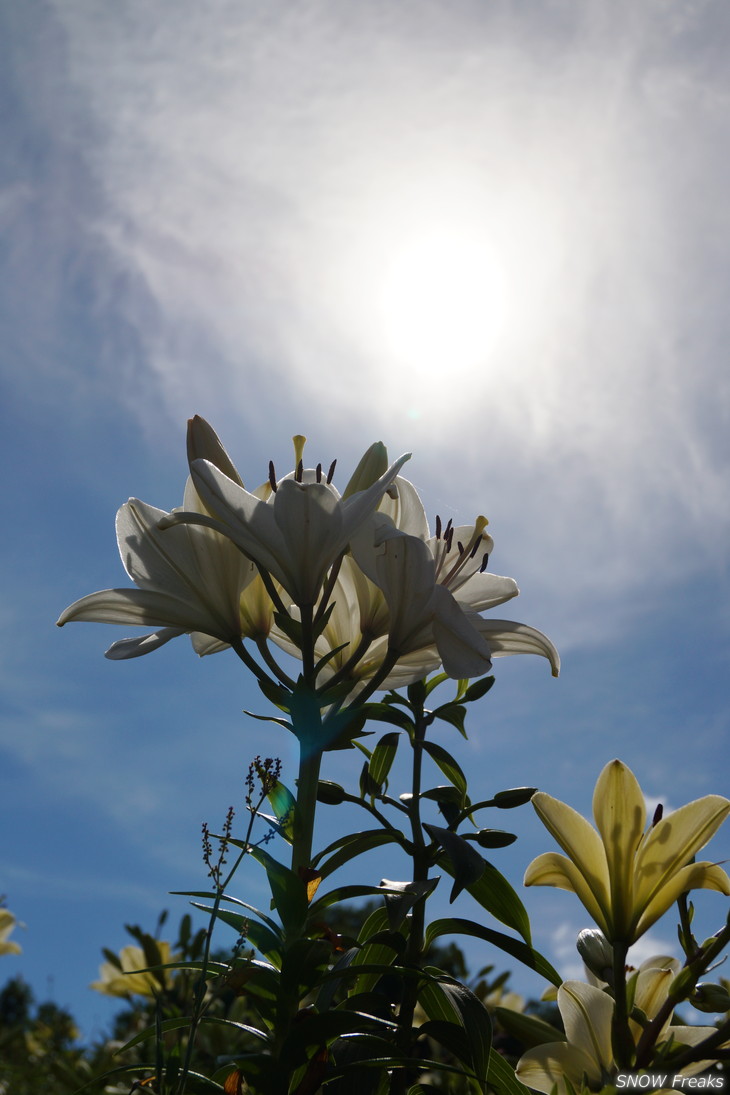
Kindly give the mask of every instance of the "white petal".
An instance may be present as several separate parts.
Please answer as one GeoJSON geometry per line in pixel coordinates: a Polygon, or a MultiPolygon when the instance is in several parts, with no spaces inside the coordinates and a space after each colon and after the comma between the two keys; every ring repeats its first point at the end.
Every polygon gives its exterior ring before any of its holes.
{"type": "Polygon", "coordinates": [[[553,676],[558,677],[560,668],[560,658],[556,648],[546,635],[534,628],[517,622],[485,618],[469,615],[469,619],[486,640],[490,648],[493,657],[521,654],[536,654],[546,657],[550,663],[553,676]]]}
{"type": "Polygon", "coordinates": [[[158,649],[169,641],[186,632],[179,629],[171,628],[166,628],[154,633],[134,638],[125,638],[114,643],[105,653],[105,657],[111,660],[125,660],[141,656],[158,649]]]}
{"type": "Polygon", "coordinates": [[[435,611],[433,622],[433,634],[445,672],[454,679],[461,679],[481,676],[491,670],[490,648],[478,631],[474,628],[450,592],[444,586],[437,586],[433,596],[435,611]]]}
{"type": "Polygon", "coordinates": [[[453,591],[458,602],[473,611],[479,612],[491,609],[519,595],[519,589],[514,579],[485,572],[474,574],[466,581],[453,591]]]}

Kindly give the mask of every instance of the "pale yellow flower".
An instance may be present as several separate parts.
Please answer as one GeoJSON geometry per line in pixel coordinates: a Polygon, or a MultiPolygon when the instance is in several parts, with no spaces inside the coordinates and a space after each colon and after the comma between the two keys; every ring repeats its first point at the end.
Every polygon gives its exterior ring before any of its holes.
{"type": "MultiPolygon", "coordinates": [[[[612,1045],[612,1026],[615,1002],[607,993],[598,987],[577,981],[567,981],[559,989],[557,995],[558,1004],[565,1028],[566,1041],[541,1044],[524,1054],[517,1066],[516,1076],[530,1088],[548,1093],[557,1090],[558,1095],[569,1095],[570,1085],[576,1092],[599,1091],[614,1080],[618,1070],[614,1060],[612,1045]]],[[[661,957],[650,960],[642,964],[637,975],[635,1005],[651,1020],[666,1001],[669,987],[680,967],[676,960],[661,957]]],[[[670,1041],[688,1045],[697,1045],[715,1032],[715,1027],[691,1027],[671,1024],[671,1014],[658,1036],[657,1048],[670,1041]]],[[[688,1076],[704,1071],[711,1062],[701,1061],[681,1069],[679,1074],[688,1076]]],[[[643,1028],[633,1021],[629,1023],[634,1044],[638,1043],[643,1028]]],[[[664,1069],[670,1076],[676,1074],[670,1069],[664,1069]]]]}
{"type": "Polygon", "coordinates": [[[7,954],[19,954],[23,951],[18,943],[9,939],[10,935],[18,923],[15,916],[6,908],[0,908],[0,955],[7,954]]]}
{"type": "MultiPolygon", "coordinates": [[[[131,944],[124,947],[119,953],[119,966],[109,961],[102,963],[99,970],[99,980],[89,986],[103,994],[119,997],[127,997],[138,995],[153,998],[157,997],[166,985],[170,983],[172,971],[166,970],[151,972],[145,969],[149,964],[141,947],[131,944]]],[[[169,942],[164,941],[156,941],[161,966],[174,961],[169,942]]]]}
{"type": "Polygon", "coordinates": [[[691,862],[698,851],[709,841],[730,811],[730,801],[719,795],[708,795],[679,808],[645,831],[646,811],[643,793],[633,773],[618,759],[605,766],[594,789],[593,808],[597,831],[571,807],[541,791],[533,796],[532,803],[542,821],[567,854],[549,852],[538,857],[528,866],[524,885],[550,885],[575,892],[609,942],[634,943],[686,891],[703,887],[730,895],[730,879],[720,867],[710,861],[691,862]]]}

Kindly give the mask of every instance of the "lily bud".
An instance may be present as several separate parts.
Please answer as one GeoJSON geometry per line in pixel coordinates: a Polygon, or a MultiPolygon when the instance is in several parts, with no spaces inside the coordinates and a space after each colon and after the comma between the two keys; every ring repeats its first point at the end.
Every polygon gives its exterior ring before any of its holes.
{"type": "Polygon", "coordinates": [[[601,932],[595,929],[583,929],[578,936],[576,944],[579,953],[588,970],[601,980],[611,984],[613,977],[613,949],[601,932]]]}
{"type": "Polygon", "coordinates": [[[378,480],[387,471],[388,465],[387,447],[381,442],[374,442],[363,455],[351,477],[343,493],[343,500],[358,492],[365,490],[378,480]]]}
{"type": "Polygon", "coordinates": [[[730,1010],[730,994],[724,986],[711,983],[701,983],[696,986],[695,991],[690,998],[691,1005],[702,1012],[717,1014],[725,1013],[730,1010]]]}
{"type": "Polygon", "coordinates": [[[333,782],[327,781],[319,781],[317,792],[317,801],[330,805],[337,805],[343,802],[345,798],[345,791],[341,786],[333,782]]]}
{"type": "Polygon", "coordinates": [[[530,801],[532,797],[536,792],[538,788],[530,787],[518,787],[499,792],[494,795],[492,801],[494,806],[503,809],[509,809],[521,806],[530,801]]]}

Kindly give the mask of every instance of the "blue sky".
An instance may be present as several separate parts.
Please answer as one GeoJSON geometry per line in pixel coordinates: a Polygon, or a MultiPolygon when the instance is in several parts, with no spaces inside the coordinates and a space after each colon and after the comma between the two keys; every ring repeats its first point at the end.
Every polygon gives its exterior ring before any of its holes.
{"type": "MultiPolygon", "coordinates": [[[[728,309],[727,150],[730,102],[726,57],[730,12],[722,2],[391,3],[159,3],[27,0],[2,10],[0,93],[8,105],[0,179],[2,365],[7,511],[4,553],[0,891],[25,925],[22,956],[2,958],[2,978],[16,971],[78,1015],[85,1035],[96,1033],[114,1008],[89,990],[104,946],[122,946],[125,921],[151,928],[162,906],[177,920],[185,905],[167,891],[200,886],[199,829],[242,800],[244,771],[252,753],[277,750],[292,778],[292,744],[240,714],[264,706],[231,654],[198,660],[184,639],[126,665],[103,660],[102,651],[124,631],[106,626],[53,627],[60,610],[86,592],[124,583],[112,528],[116,509],[130,494],[165,509],[180,503],[185,479],[184,420],[196,412],[213,422],[250,486],[291,463],[291,434],[305,432],[311,461],[338,459],[343,481],[368,443],[382,438],[393,457],[412,449],[408,472],[429,511],[464,523],[485,512],[495,541],[493,568],[518,580],[522,594],[503,613],[547,631],[564,658],[559,682],[537,658],[498,661],[498,685],[472,716],[471,741],[449,738],[477,790],[533,783],[587,811],[599,768],[617,754],[634,768],[648,795],[674,806],[705,793],[728,791],[728,309]]],[[[582,909],[568,894],[527,892],[539,944],[570,973],[582,909]]],[[[496,861],[514,880],[550,841],[527,808],[515,820],[522,839],[496,861]]],[[[355,780],[359,766],[353,753],[331,758],[324,775],[355,780]]],[[[706,895],[708,929],[724,918],[722,897],[706,895]]],[[[672,946],[674,925],[664,920],[652,933],[658,949],[672,946]]],[[[720,834],[712,855],[728,856],[729,839],[720,834]]]]}

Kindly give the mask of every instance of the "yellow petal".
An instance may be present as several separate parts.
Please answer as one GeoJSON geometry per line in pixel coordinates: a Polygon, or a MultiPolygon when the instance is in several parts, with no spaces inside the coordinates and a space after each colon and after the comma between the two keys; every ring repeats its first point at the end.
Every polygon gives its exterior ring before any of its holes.
{"type": "Polygon", "coordinates": [[[618,938],[624,937],[632,917],[634,877],[634,857],[646,825],[646,809],[640,786],[630,769],[617,759],[604,766],[596,784],[593,800],[594,817],[604,845],[610,881],[611,904],[614,927],[618,938]]]}
{"type": "Polygon", "coordinates": [[[636,860],[635,897],[637,908],[641,908],[648,904],[673,875],[685,865],[710,839],[730,812],[730,801],[719,795],[709,795],[683,806],[659,822],[648,835],[638,852],[636,860]]]}
{"type": "Polygon", "coordinates": [[[563,983],[558,991],[558,1004],[569,1044],[582,1050],[594,1063],[594,1078],[600,1078],[601,1074],[610,1070],[613,1060],[611,1033],[614,1009],[614,1001],[600,989],[579,981],[569,981],[563,983]]]}
{"type": "Polygon", "coordinates": [[[601,839],[586,819],[566,804],[543,792],[539,792],[532,797],[532,803],[541,820],[582,874],[600,907],[608,914],[610,909],[609,878],[605,852],[601,839]]]}
{"type": "Polygon", "coordinates": [[[549,1095],[557,1088],[558,1095],[567,1095],[566,1077],[573,1090],[581,1091],[584,1074],[593,1083],[600,1082],[600,1076],[593,1061],[581,1050],[564,1042],[555,1042],[541,1045],[532,1049],[521,1058],[516,1068],[517,1078],[531,1089],[545,1092],[549,1095]]]}
{"type": "Polygon", "coordinates": [[[611,933],[606,909],[602,908],[584,876],[570,860],[558,853],[551,852],[540,855],[528,866],[524,880],[524,885],[550,885],[575,893],[596,923],[607,936],[611,933]]]}
{"type": "Polygon", "coordinates": [[[714,890],[730,896],[730,879],[724,870],[715,864],[707,862],[702,862],[684,866],[660,888],[643,910],[637,908],[638,919],[632,934],[632,941],[638,938],[675,902],[682,893],[694,889],[702,888],[714,890]]]}

